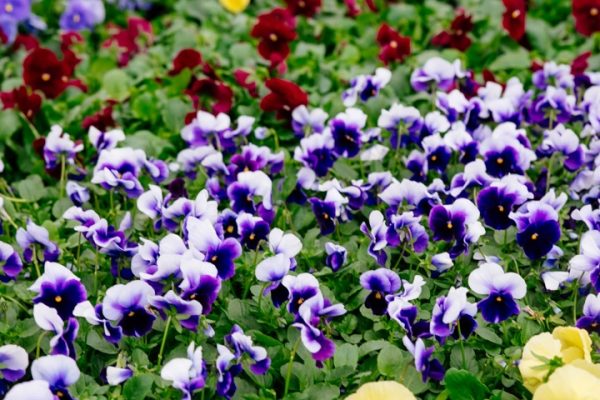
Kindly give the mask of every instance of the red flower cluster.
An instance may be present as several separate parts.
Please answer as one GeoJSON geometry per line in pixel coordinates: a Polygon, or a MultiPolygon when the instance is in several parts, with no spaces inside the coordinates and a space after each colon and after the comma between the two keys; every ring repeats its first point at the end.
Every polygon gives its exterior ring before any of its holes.
{"type": "Polygon", "coordinates": [[[470,46],[472,42],[468,35],[472,31],[473,27],[472,16],[466,13],[465,9],[459,8],[451,24],[450,29],[440,32],[432,38],[432,45],[447,48],[453,48],[463,52],[470,46]]]}
{"type": "Polygon", "coordinates": [[[505,11],[503,14],[502,24],[504,28],[514,40],[519,41],[521,40],[525,33],[526,17],[526,0],[502,0],[505,7],[505,11]]]}
{"type": "Polygon", "coordinates": [[[17,109],[23,113],[31,121],[39,111],[41,107],[42,97],[34,92],[30,92],[24,85],[9,92],[0,92],[0,99],[2,102],[4,109],[17,109]]]}
{"type": "Polygon", "coordinates": [[[289,119],[293,110],[300,105],[308,105],[308,96],[301,88],[291,81],[277,78],[273,78],[266,81],[265,83],[267,87],[271,92],[264,97],[261,101],[260,106],[263,111],[272,112],[277,112],[277,119],[289,119]]]}
{"type": "Polygon", "coordinates": [[[267,13],[260,15],[251,32],[251,36],[260,39],[258,47],[258,51],[260,55],[271,63],[271,67],[273,68],[284,62],[290,53],[289,43],[297,38],[297,34],[295,30],[296,26],[296,22],[294,17],[288,9],[277,8],[267,13]]]}
{"type": "Polygon", "coordinates": [[[117,126],[116,122],[113,117],[113,106],[117,103],[109,99],[108,105],[104,108],[92,115],[85,117],[82,123],[83,129],[87,131],[90,127],[94,126],[96,128],[101,131],[105,131],[113,127],[117,126]]]}
{"type": "Polygon", "coordinates": [[[379,57],[386,65],[393,61],[401,61],[411,53],[411,45],[410,38],[401,35],[384,22],[379,29],[377,35],[377,41],[380,46],[380,50],[379,57]]]}
{"type": "Polygon", "coordinates": [[[589,36],[595,32],[600,31],[600,0],[573,0],[572,5],[573,14],[575,19],[575,27],[578,32],[585,36],[589,36]]]}
{"type": "Polygon", "coordinates": [[[119,50],[119,65],[123,66],[128,64],[131,58],[145,49],[148,45],[152,44],[154,37],[152,27],[149,21],[142,18],[132,17],[128,19],[128,23],[126,28],[118,27],[112,24],[109,29],[113,35],[103,43],[103,47],[108,48],[113,46],[117,46],[119,50]]]}
{"type": "Polygon", "coordinates": [[[233,74],[237,84],[243,88],[247,90],[251,97],[255,98],[258,97],[258,94],[256,82],[249,81],[250,73],[241,69],[237,69],[233,74]]]}
{"type": "Polygon", "coordinates": [[[322,4],[322,0],[285,0],[288,9],[292,14],[297,15],[302,15],[308,17],[313,17],[317,13],[320,8],[322,4]]]}
{"type": "Polygon", "coordinates": [[[193,71],[198,67],[202,65],[202,57],[201,53],[196,50],[192,49],[183,49],[177,54],[173,60],[173,65],[170,71],[169,70],[169,75],[174,76],[179,74],[185,69],[189,69],[193,71]]]}
{"type": "Polygon", "coordinates": [[[85,91],[87,89],[80,81],[71,79],[75,69],[76,64],[72,57],[66,56],[63,60],[59,60],[56,54],[49,49],[41,48],[36,48],[28,54],[23,63],[23,79],[26,85],[35,90],[39,90],[44,93],[47,98],[55,98],[61,94],[68,86],[75,86],[85,91]]]}

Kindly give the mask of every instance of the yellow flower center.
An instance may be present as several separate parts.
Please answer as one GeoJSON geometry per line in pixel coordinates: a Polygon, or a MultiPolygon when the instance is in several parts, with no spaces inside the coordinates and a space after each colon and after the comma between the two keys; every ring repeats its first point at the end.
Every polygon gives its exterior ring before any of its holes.
{"type": "Polygon", "coordinates": [[[531,239],[533,240],[537,240],[539,236],[538,233],[535,233],[531,235],[531,239]]]}
{"type": "Polygon", "coordinates": [[[502,212],[500,213],[504,212],[505,209],[504,208],[502,205],[499,205],[498,208],[499,212],[502,212]]]}
{"type": "Polygon", "coordinates": [[[5,6],[5,10],[7,13],[11,13],[14,9],[14,7],[11,3],[7,3],[5,6]]]}
{"type": "Polygon", "coordinates": [[[381,292],[377,291],[374,296],[377,300],[381,300],[382,299],[382,295],[381,292]]]}
{"type": "Polygon", "coordinates": [[[599,12],[598,8],[594,7],[590,9],[590,15],[594,17],[598,15],[599,13],[599,12]]]}
{"type": "Polygon", "coordinates": [[[328,214],[327,213],[323,213],[322,215],[323,219],[328,220],[330,218],[328,214]]]}
{"type": "Polygon", "coordinates": [[[79,14],[75,14],[72,19],[74,19],[72,20],[76,23],[80,22],[81,18],[79,14]]]}
{"type": "Polygon", "coordinates": [[[448,229],[452,229],[453,228],[453,224],[449,221],[448,223],[447,221],[447,227],[448,229]]]}
{"type": "Polygon", "coordinates": [[[390,42],[390,47],[394,48],[394,49],[398,47],[398,44],[395,40],[390,42]]]}
{"type": "Polygon", "coordinates": [[[298,306],[302,305],[303,304],[305,300],[303,298],[299,298],[297,301],[298,306]]]}
{"type": "Polygon", "coordinates": [[[196,293],[195,293],[191,295],[190,298],[192,300],[194,300],[196,297],[196,293]]]}
{"type": "Polygon", "coordinates": [[[219,258],[215,255],[211,257],[211,262],[213,262],[213,263],[217,261],[218,259],[219,258]]]}
{"type": "Polygon", "coordinates": [[[501,302],[503,301],[501,296],[497,296],[495,299],[496,302],[501,302]]]}
{"type": "Polygon", "coordinates": [[[42,81],[45,81],[46,82],[50,80],[51,79],[51,75],[48,73],[43,73],[41,77],[42,81]]]}
{"type": "Polygon", "coordinates": [[[129,316],[127,317],[132,317],[136,314],[135,313],[134,311],[130,311],[127,315],[129,316]]]}
{"type": "Polygon", "coordinates": [[[235,228],[231,225],[229,225],[226,229],[227,233],[233,233],[234,229],[235,228]]]}
{"type": "Polygon", "coordinates": [[[299,0],[298,5],[300,8],[304,8],[306,4],[305,3],[304,1],[300,1],[299,0]]]}
{"type": "Polygon", "coordinates": [[[54,299],[56,303],[58,303],[62,302],[62,297],[60,296],[56,296],[54,299]]]}
{"type": "Polygon", "coordinates": [[[257,236],[253,233],[252,232],[249,236],[250,241],[251,240],[254,240],[256,237],[257,236]]]}
{"type": "Polygon", "coordinates": [[[434,163],[437,159],[437,157],[438,156],[435,155],[431,156],[431,161],[434,161],[434,163]]]}
{"type": "Polygon", "coordinates": [[[512,18],[515,19],[519,18],[521,14],[521,11],[517,9],[518,10],[514,10],[511,14],[512,18]]]}
{"type": "Polygon", "coordinates": [[[269,36],[270,40],[274,42],[276,42],[278,39],[277,35],[273,33],[272,32],[269,36]]]}

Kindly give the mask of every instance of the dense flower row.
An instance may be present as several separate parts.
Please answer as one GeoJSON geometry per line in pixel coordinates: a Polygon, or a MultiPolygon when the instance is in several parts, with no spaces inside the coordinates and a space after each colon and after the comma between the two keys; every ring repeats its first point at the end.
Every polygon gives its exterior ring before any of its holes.
{"type": "MultiPolygon", "coordinates": [[[[600,387],[597,347],[600,331],[600,74],[587,70],[594,57],[585,51],[568,66],[554,61],[533,64],[530,73],[494,74],[484,68],[429,54],[410,72],[401,63],[413,63],[416,41],[388,22],[377,21],[370,39],[375,63],[309,91],[295,59],[306,29],[327,13],[321,0],[285,0],[285,6],[259,13],[244,34],[267,64],[250,72],[187,46],[174,46],[167,57],[164,45],[184,23],[166,18],[162,33],[147,19],[119,14],[121,26],[109,24],[102,37],[95,33],[116,9],[160,14],[160,6],[143,1],[69,0],[59,14],[60,36],[44,44],[34,35],[47,29],[28,0],[0,0],[0,35],[16,73],[2,89],[2,122],[20,123],[21,138],[8,133],[0,187],[0,304],[4,319],[0,324],[0,394],[11,400],[131,396],[135,390],[149,397],[298,398],[315,397],[361,399],[454,396],[467,387],[474,398],[584,399],[600,387]],[[370,383],[383,377],[401,382],[370,383]],[[96,46],[98,54],[86,54],[87,46],[96,46]]],[[[464,52],[476,45],[477,16],[460,7],[448,27],[427,37],[427,45],[464,52]]],[[[529,49],[527,2],[503,1],[504,13],[497,21],[519,45],[529,49]]],[[[572,1],[575,30],[586,37],[600,29],[598,1],[572,1]]],[[[340,13],[360,21],[383,11],[385,2],[346,0],[340,13]]],[[[243,12],[249,1],[221,0],[230,12],[243,12]]]]}

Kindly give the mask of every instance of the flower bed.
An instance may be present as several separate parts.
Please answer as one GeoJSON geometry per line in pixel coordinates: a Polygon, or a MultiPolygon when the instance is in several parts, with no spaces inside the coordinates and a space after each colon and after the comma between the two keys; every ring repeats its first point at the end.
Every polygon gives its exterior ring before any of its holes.
{"type": "Polygon", "coordinates": [[[7,399],[341,399],[593,399],[600,390],[600,201],[600,72],[600,2],[595,0],[554,1],[400,2],[377,0],[182,0],[176,1],[102,0],[0,0],[1,79],[0,142],[0,394],[7,399]]]}

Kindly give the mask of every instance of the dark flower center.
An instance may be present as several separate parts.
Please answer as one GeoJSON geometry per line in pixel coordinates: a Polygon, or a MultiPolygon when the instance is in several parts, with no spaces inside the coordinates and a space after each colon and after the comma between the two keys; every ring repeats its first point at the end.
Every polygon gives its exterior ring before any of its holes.
{"type": "Polygon", "coordinates": [[[296,302],[297,306],[299,306],[303,304],[305,300],[304,298],[300,297],[296,302]]]}
{"type": "Polygon", "coordinates": [[[304,8],[306,5],[304,1],[300,1],[299,0],[298,5],[300,8],[304,8]]]}
{"type": "Polygon", "coordinates": [[[129,318],[130,316],[130,318],[135,316],[135,312],[134,311],[130,311],[127,315],[129,318]]]}
{"type": "Polygon", "coordinates": [[[436,155],[432,155],[430,158],[432,162],[433,161],[435,162],[437,160],[437,156],[436,155]]]}
{"type": "Polygon", "coordinates": [[[330,218],[328,214],[324,212],[322,215],[323,219],[328,220],[330,218]]]}
{"type": "Polygon", "coordinates": [[[452,229],[453,227],[453,225],[451,221],[448,221],[447,223],[447,227],[448,229],[452,229]]]}
{"type": "Polygon", "coordinates": [[[211,262],[213,263],[217,262],[218,258],[218,257],[219,256],[215,255],[211,257],[211,262]]]}
{"type": "Polygon", "coordinates": [[[381,292],[378,291],[374,293],[374,295],[375,299],[380,300],[384,297],[382,296],[381,292]]]}
{"type": "Polygon", "coordinates": [[[253,233],[251,233],[249,236],[249,240],[253,241],[254,239],[255,241],[256,235],[253,233]]]}

